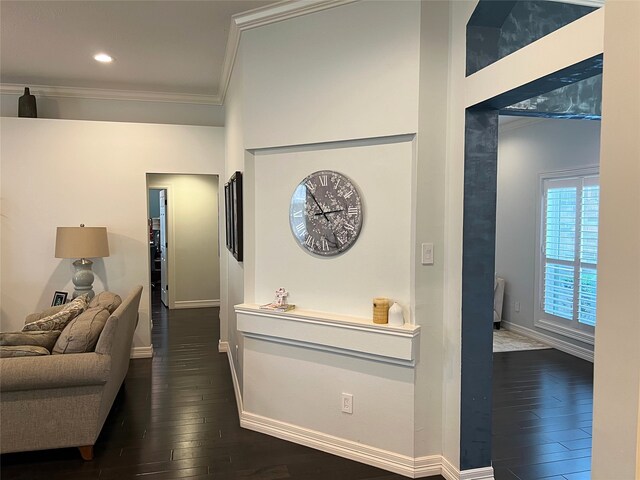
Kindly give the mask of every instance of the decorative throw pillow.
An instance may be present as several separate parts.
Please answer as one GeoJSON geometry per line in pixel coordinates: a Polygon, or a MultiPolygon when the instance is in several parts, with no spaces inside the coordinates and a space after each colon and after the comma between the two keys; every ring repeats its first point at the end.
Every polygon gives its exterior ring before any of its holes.
{"type": "Polygon", "coordinates": [[[25,320],[24,324],[32,323],[42,318],[50,316],[57,313],[63,309],[67,305],[63,304],[57,306],[49,307],[41,312],[32,313],[28,315],[25,320]]]}
{"type": "Polygon", "coordinates": [[[93,351],[104,326],[110,315],[109,311],[101,306],[90,308],[69,322],[60,335],[53,348],[52,353],[57,354],[80,353],[93,351]]]}
{"type": "Polygon", "coordinates": [[[96,295],[89,303],[88,307],[90,308],[100,306],[107,309],[111,315],[119,307],[122,302],[121,296],[111,292],[105,291],[96,295]]]}
{"type": "Polygon", "coordinates": [[[84,311],[87,307],[88,301],[88,294],[85,294],[78,297],[71,302],[65,305],[63,309],[52,315],[48,316],[27,324],[23,327],[22,331],[37,331],[60,330],[64,329],[68,322],[84,311]]]}
{"type": "Polygon", "coordinates": [[[0,346],[0,358],[7,358],[16,357],[31,356],[50,355],[49,351],[45,347],[25,345],[27,346],[0,346]]]}
{"type": "Polygon", "coordinates": [[[53,347],[61,332],[59,331],[54,330],[50,331],[38,331],[16,332],[12,332],[0,333],[0,346],[38,346],[43,347],[50,351],[53,347]]]}

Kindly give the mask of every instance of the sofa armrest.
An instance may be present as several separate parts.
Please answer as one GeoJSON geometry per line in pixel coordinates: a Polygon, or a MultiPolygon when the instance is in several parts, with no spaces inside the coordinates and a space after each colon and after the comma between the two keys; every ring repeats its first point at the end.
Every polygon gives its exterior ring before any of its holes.
{"type": "Polygon", "coordinates": [[[72,387],[104,384],[108,381],[111,365],[111,355],[102,355],[94,352],[86,353],[39,356],[35,357],[0,358],[0,392],[72,387]]]}

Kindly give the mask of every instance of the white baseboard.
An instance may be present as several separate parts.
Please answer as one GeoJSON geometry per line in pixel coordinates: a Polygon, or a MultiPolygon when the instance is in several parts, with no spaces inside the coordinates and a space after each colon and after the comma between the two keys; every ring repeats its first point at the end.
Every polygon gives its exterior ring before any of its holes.
{"type": "Polygon", "coordinates": [[[143,347],[132,347],[130,354],[130,359],[148,358],[152,358],[153,354],[153,345],[143,347]]]}
{"type": "Polygon", "coordinates": [[[248,412],[244,410],[242,396],[232,354],[228,342],[219,341],[218,348],[220,352],[226,352],[229,362],[240,420],[241,427],[312,448],[412,478],[419,478],[437,475],[442,475],[448,480],[493,480],[493,468],[489,467],[471,470],[459,471],[441,455],[413,457],[400,454],[302,427],[248,412]]]}
{"type": "Polygon", "coordinates": [[[493,467],[487,467],[464,470],[460,471],[450,462],[444,457],[442,457],[442,470],[441,475],[447,480],[494,480],[494,472],[493,467]]]}
{"type": "Polygon", "coordinates": [[[243,404],[242,395],[232,353],[230,348],[228,342],[219,341],[219,351],[227,353],[232,379],[235,395],[238,412],[241,421],[242,421],[243,411],[243,404]]]}
{"type": "Polygon", "coordinates": [[[575,345],[534,330],[526,327],[502,320],[502,325],[507,329],[539,341],[559,350],[569,354],[594,363],[594,353],[592,350],[575,345]]]}
{"type": "Polygon", "coordinates": [[[220,299],[214,300],[203,300],[181,301],[174,301],[174,308],[177,309],[202,308],[220,307],[220,299]]]}
{"type": "Polygon", "coordinates": [[[442,475],[442,458],[439,454],[430,456],[416,457],[413,462],[413,474],[410,478],[420,478],[438,475],[442,475]]]}
{"type": "MultiPolygon", "coordinates": [[[[366,445],[287,423],[243,411],[241,417],[241,427],[256,431],[299,444],[383,469],[409,477],[414,479],[414,458],[366,445]]],[[[430,457],[432,468],[432,475],[439,474],[441,456],[430,457]]]]}

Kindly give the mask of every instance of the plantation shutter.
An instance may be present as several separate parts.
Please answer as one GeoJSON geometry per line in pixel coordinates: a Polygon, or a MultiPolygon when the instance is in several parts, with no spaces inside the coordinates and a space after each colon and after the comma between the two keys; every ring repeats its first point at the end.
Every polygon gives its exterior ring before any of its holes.
{"type": "Polygon", "coordinates": [[[548,314],[568,320],[576,320],[580,323],[595,326],[596,316],[597,258],[598,224],[599,186],[597,176],[573,178],[551,179],[544,180],[544,231],[542,249],[544,285],[542,303],[543,310],[548,314]]]}

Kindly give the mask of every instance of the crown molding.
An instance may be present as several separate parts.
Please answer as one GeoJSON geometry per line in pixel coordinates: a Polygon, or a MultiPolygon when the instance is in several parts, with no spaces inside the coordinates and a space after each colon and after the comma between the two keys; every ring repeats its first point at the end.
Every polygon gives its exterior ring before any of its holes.
{"type": "MultiPolygon", "coordinates": [[[[100,89],[77,87],[49,86],[46,85],[29,85],[31,93],[41,97],[53,97],[76,98],[107,100],[116,100],[156,102],[190,104],[209,105],[222,105],[219,95],[205,95],[178,93],[125,90],[100,89]]],[[[25,85],[2,83],[0,86],[0,94],[23,95],[25,85]]]]}
{"type": "MultiPolygon", "coordinates": [[[[242,32],[248,30],[355,2],[360,0],[285,0],[280,2],[237,14],[232,17],[221,74],[218,95],[201,95],[197,94],[105,89],[41,85],[29,85],[31,93],[44,97],[57,97],[108,100],[160,102],[219,106],[223,105],[236,59],[242,32]]],[[[0,83],[0,94],[22,95],[24,89],[24,85],[0,83]]]]}
{"type": "Polygon", "coordinates": [[[236,59],[242,32],[267,25],[340,6],[355,2],[360,0],[286,0],[274,4],[262,7],[232,16],[227,42],[224,63],[219,84],[220,86],[218,95],[222,105],[224,102],[236,59]]]}

